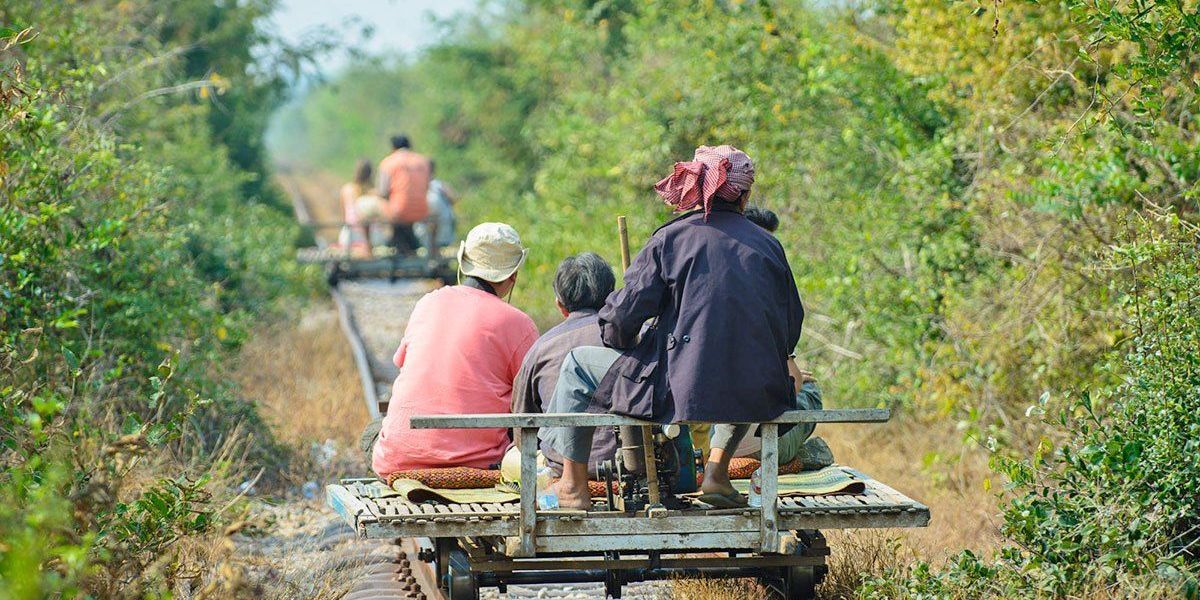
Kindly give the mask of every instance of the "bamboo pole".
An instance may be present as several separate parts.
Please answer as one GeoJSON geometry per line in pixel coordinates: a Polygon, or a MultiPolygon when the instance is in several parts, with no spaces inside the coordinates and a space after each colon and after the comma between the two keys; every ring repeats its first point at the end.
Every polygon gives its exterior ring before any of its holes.
{"type": "Polygon", "coordinates": [[[620,244],[622,269],[624,271],[628,269],[631,263],[629,241],[626,217],[622,215],[617,217],[620,244]]]}
{"type": "MultiPolygon", "coordinates": [[[[656,461],[655,457],[652,432],[650,426],[641,426],[640,429],[650,506],[651,511],[662,507],[656,461]]],[[[622,271],[627,271],[631,263],[629,238],[626,217],[622,215],[617,217],[618,231],[619,235],[622,266],[622,271]]]]}

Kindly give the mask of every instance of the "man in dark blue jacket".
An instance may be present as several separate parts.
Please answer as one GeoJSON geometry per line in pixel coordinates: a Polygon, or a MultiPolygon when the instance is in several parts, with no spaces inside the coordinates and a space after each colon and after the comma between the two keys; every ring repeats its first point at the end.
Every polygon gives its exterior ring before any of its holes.
{"type": "MultiPolygon", "coordinates": [[[[783,248],[775,237],[742,216],[754,178],[754,166],[746,154],[730,146],[699,147],[692,162],[676,163],[673,173],[654,187],[667,204],[686,213],[657,229],[625,274],[626,287],[611,295],[598,315],[604,347],[578,348],[567,355],[549,412],[610,412],[666,422],[744,423],[771,420],[793,407],[797,382],[793,382],[786,363],[800,336],[804,311],[783,248]]],[[[589,428],[554,428],[544,435],[565,458],[563,477],[556,486],[561,506],[577,508],[590,507],[586,483],[592,432],[589,428]]],[[[728,462],[748,426],[714,427],[712,450],[701,488],[703,501],[720,506],[742,505],[746,500],[732,488],[728,478],[728,462]]]]}

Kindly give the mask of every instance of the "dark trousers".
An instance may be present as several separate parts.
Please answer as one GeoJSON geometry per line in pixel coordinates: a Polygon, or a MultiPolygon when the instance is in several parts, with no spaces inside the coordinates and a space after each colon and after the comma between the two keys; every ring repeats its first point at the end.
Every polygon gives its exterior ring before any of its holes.
{"type": "Polygon", "coordinates": [[[397,253],[402,254],[413,254],[422,245],[415,233],[411,223],[393,223],[392,237],[389,244],[396,249],[397,253]]]}

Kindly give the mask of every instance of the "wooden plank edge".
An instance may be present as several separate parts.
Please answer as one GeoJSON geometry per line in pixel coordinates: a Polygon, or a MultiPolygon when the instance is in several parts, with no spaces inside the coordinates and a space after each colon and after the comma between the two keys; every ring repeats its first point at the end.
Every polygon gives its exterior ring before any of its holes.
{"type": "Polygon", "coordinates": [[[374,524],[377,520],[365,504],[343,486],[335,484],[326,485],[326,496],[327,504],[361,537],[365,537],[367,525],[374,524]]]}
{"type": "MultiPolygon", "coordinates": [[[[480,413],[464,415],[415,415],[410,418],[410,424],[413,429],[443,429],[577,427],[658,425],[658,423],[621,415],[588,413],[480,413]]],[[[775,419],[762,423],[788,424],[809,423],[875,423],[889,421],[891,414],[890,409],[827,409],[823,410],[803,410],[787,411],[775,419]]]]}

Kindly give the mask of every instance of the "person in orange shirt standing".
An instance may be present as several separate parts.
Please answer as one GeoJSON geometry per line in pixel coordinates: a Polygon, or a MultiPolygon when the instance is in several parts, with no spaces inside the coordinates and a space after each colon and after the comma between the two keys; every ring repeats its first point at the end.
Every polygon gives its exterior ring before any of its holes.
{"type": "Polygon", "coordinates": [[[377,192],[387,200],[387,215],[393,226],[392,244],[401,254],[412,254],[422,245],[413,231],[413,225],[425,219],[429,213],[427,195],[432,175],[432,166],[429,158],[411,150],[411,144],[407,136],[400,134],[390,138],[394,151],[382,160],[379,167],[377,192]]]}

